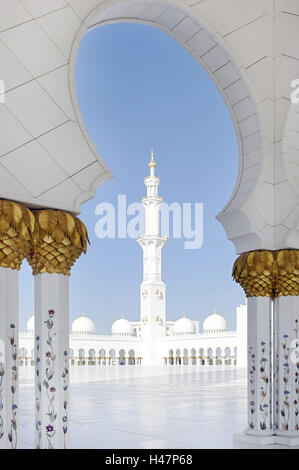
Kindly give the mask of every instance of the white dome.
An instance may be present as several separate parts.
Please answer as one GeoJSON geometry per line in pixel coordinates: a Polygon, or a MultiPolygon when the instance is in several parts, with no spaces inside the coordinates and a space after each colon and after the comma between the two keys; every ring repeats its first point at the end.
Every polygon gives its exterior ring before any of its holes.
{"type": "Polygon", "coordinates": [[[132,326],[130,322],[126,319],[122,317],[114,322],[112,326],[112,335],[128,336],[132,336],[134,331],[132,326]]]}
{"type": "Polygon", "coordinates": [[[26,326],[27,333],[28,332],[33,333],[34,331],[34,316],[31,316],[28,320],[26,326]]]}
{"type": "Polygon", "coordinates": [[[203,323],[203,328],[204,332],[221,331],[225,331],[227,328],[227,324],[226,319],[222,316],[216,313],[216,310],[215,312],[207,317],[206,318],[203,323]]]}
{"type": "Polygon", "coordinates": [[[191,320],[185,316],[183,316],[183,317],[179,319],[174,323],[173,330],[173,334],[176,335],[191,334],[195,334],[196,330],[195,325],[192,320],[191,320]]]}
{"type": "Polygon", "coordinates": [[[82,335],[93,335],[95,332],[95,326],[93,321],[89,318],[82,314],[81,316],[76,319],[75,320],[72,324],[72,332],[73,334],[82,335]]]}

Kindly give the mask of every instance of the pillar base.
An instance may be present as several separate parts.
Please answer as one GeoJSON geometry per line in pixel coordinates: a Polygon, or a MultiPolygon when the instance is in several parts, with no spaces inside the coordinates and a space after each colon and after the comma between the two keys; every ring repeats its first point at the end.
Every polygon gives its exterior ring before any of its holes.
{"type": "Polygon", "coordinates": [[[236,442],[252,445],[266,446],[269,445],[282,445],[290,447],[294,447],[299,446],[299,437],[285,436],[281,436],[273,435],[265,436],[251,435],[244,433],[238,433],[233,435],[233,440],[236,442]]]}
{"type": "Polygon", "coordinates": [[[275,436],[276,438],[276,444],[277,444],[294,447],[295,446],[299,446],[299,440],[298,431],[295,435],[295,433],[290,433],[286,432],[285,434],[282,432],[279,433],[279,434],[275,436]]]}
{"type": "Polygon", "coordinates": [[[233,436],[233,440],[237,442],[245,443],[253,445],[261,445],[259,446],[270,445],[275,444],[275,435],[273,434],[267,434],[269,435],[261,434],[254,434],[248,433],[246,429],[244,432],[235,434],[233,436]]]}

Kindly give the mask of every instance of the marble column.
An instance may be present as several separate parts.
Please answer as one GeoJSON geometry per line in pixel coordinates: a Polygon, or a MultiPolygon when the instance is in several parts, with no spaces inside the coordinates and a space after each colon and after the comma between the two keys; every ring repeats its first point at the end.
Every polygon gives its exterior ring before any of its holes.
{"type": "Polygon", "coordinates": [[[299,445],[299,296],[279,296],[274,301],[274,314],[275,324],[274,331],[275,377],[274,386],[275,414],[276,442],[281,444],[290,445],[299,445]]]}
{"type": "Polygon", "coordinates": [[[13,269],[0,267],[0,449],[10,448],[15,450],[18,446],[19,434],[18,413],[19,391],[18,368],[18,346],[19,340],[18,336],[19,332],[18,323],[18,271],[13,269]]]}
{"type": "Polygon", "coordinates": [[[68,439],[69,403],[69,288],[69,277],[62,274],[54,274],[43,273],[35,276],[35,359],[36,367],[35,382],[36,444],[37,448],[57,449],[66,448],[68,439]]]}
{"type": "Polygon", "coordinates": [[[35,279],[35,399],[36,421],[36,447],[46,449],[67,449],[69,430],[69,331],[69,278],[72,266],[81,254],[86,252],[88,238],[86,228],[80,220],[70,214],[63,211],[49,210],[45,209],[33,211],[35,218],[35,229],[33,235],[33,247],[27,259],[32,268],[35,279]]]}
{"type": "Polygon", "coordinates": [[[272,370],[271,366],[272,358],[271,319],[271,299],[268,297],[249,297],[247,302],[248,314],[248,398],[248,426],[244,433],[249,435],[261,437],[273,435],[272,404],[272,370]]]}

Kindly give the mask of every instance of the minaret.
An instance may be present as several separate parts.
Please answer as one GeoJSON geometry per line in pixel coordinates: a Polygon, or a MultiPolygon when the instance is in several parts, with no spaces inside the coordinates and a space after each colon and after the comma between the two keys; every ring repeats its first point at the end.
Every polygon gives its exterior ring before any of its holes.
{"type": "Polygon", "coordinates": [[[166,334],[165,284],[162,280],[162,250],[167,242],[167,238],[161,236],[160,229],[160,207],[163,200],[158,194],[158,190],[160,182],[160,178],[155,175],[156,163],[154,159],[154,152],[152,151],[149,165],[150,171],[150,175],[145,178],[144,182],[147,189],[147,195],[142,200],[145,210],[145,234],[137,240],[143,251],[143,280],[140,287],[140,308],[141,322],[144,324],[143,333],[145,345],[144,364],[162,364],[162,360],[157,354],[155,344],[157,340],[166,334]]]}

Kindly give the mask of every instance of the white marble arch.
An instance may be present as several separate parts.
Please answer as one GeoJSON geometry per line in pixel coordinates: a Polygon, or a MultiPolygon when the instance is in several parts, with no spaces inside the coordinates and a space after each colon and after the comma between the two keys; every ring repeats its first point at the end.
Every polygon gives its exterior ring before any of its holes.
{"type": "Polygon", "coordinates": [[[3,135],[0,145],[0,197],[14,199],[34,206],[55,207],[79,213],[81,204],[94,197],[96,188],[113,176],[93,145],[84,126],[77,103],[74,82],[74,68],[78,47],[83,36],[90,29],[111,22],[127,21],[150,24],[163,30],[184,46],[200,63],[215,82],[231,113],[239,144],[239,175],[234,192],[218,217],[238,253],[259,248],[277,249],[286,246],[299,248],[298,235],[288,237],[293,228],[283,222],[284,215],[292,213],[298,204],[298,193],[285,169],[288,157],[282,150],[281,144],[290,104],[290,81],[299,76],[298,35],[298,2],[294,0],[279,2],[272,0],[253,0],[245,3],[239,0],[91,0],[45,0],[41,2],[29,0],[15,0],[4,3],[0,24],[0,61],[6,65],[1,72],[6,87],[5,104],[0,106],[0,122],[3,135]]]}

